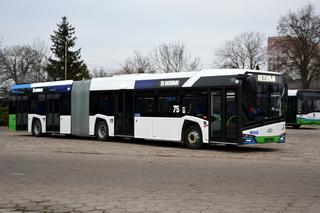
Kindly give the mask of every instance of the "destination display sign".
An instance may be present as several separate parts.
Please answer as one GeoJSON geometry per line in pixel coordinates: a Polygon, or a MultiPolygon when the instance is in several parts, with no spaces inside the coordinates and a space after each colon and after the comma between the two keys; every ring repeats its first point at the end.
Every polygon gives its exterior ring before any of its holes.
{"type": "Polygon", "coordinates": [[[175,86],[179,86],[179,82],[181,81],[177,80],[163,80],[161,81],[160,82],[160,87],[166,87],[175,86]]]}
{"type": "Polygon", "coordinates": [[[266,82],[275,83],[276,81],[276,76],[272,75],[266,75],[258,74],[257,78],[258,82],[266,82]]]}
{"type": "Polygon", "coordinates": [[[135,83],[135,89],[140,89],[159,88],[169,88],[180,87],[189,79],[187,78],[181,78],[177,79],[163,79],[145,80],[137,80],[135,83]]]}
{"type": "Polygon", "coordinates": [[[33,88],[33,93],[42,93],[43,92],[43,88],[33,88]]]}

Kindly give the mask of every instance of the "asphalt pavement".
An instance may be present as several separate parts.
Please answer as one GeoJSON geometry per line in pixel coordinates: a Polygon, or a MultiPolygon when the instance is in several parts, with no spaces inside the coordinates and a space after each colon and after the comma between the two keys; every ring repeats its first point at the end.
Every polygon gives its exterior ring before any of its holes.
{"type": "Polygon", "coordinates": [[[219,146],[208,146],[201,150],[188,150],[178,143],[121,139],[107,142],[99,142],[90,138],[73,138],[61,136],[53,136],[36,138],[25,132],[10,132],[5,128],[0,128],[0,213],[7,212],[190,212],[300,212],[308,213],[320,211],[320,127],[313,126],[296,130],[287,128],[287,144],[270,144],[233,147],[219,146]]]}

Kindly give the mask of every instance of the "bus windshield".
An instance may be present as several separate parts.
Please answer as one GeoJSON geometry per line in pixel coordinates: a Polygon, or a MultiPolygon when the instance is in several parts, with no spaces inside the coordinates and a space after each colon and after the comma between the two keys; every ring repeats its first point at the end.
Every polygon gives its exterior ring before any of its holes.
{"type": "Polygon", "coordinates": [[[255,88],[254,88],[246,83],[243,84],[243,116],[244,126],[258,124],[275,121],[284,118],[284,109],[286,97],[286,90],[285,85],[282,80],[280,76],[277,76],[277,82],[257,82],[255,88]]]}
{"type": "Polygon", "coordinates": [[[297,96],[298,104],[298,108],[297,112],[300,114],[306,114],[314,112],[320,112],[320,92],[310,91],[300,91],[297,96]]]}

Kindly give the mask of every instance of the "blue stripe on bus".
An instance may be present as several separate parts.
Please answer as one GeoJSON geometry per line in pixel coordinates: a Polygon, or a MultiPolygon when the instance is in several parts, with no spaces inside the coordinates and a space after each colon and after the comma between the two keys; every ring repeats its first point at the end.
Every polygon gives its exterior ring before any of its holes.
{"type": "Polygon", "coordinates": [[[44,88],[48,88],[49,91],[53,91],[66,92],[71,91],[71,85],[61,85],[57,86],[49,86],[44,88]]]}
{"type": "Polygon", "coordinates": [[[31,88],[31,84],[17,84],[19,85],[15,85],[10,88],[10,89],[12,93],[19,93],[19,90],[24,89],[26,89],[31,88]]]}
{"type": "Polygon", "coordinates": [[[11,87],[11,91],[12,90],[20,89],[31,88],[31,84],[17,84],[19,85],[15,85],[11,87]]]}
{"type": "MultiPolygon", "coordinates": [[[[72,91],[71,90],[72,85],[71,84],[69,85],[64,85],[52,86],[36,87],[33,88],[43,88],[49,91],[66,92],[72,91]]],[[[19,90],[27,89],[31,88],[31,84],[18,84],[20,85],[15,85],[11,87],[11,92],[14,93],[18,93],[19,90]]]]}

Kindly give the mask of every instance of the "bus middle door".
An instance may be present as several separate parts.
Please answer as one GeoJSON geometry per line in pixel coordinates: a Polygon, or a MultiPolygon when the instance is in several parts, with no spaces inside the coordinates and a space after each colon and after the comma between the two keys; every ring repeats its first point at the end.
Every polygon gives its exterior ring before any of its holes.
{"type": "Polygon", "coordinates": [[[115,135],[122,136],[129,136],[129,137],[133,136],[133,125],[134,121],[133,112],[133,91],[124,90],[120,90],[115,93],[115,135]]]}
{"type": "Polygon", "coordinates": [[[48,94],[47,97],[47,101],[46,120],[46,130],[49,132],[60,132],[60,94],[48,94]]]}

